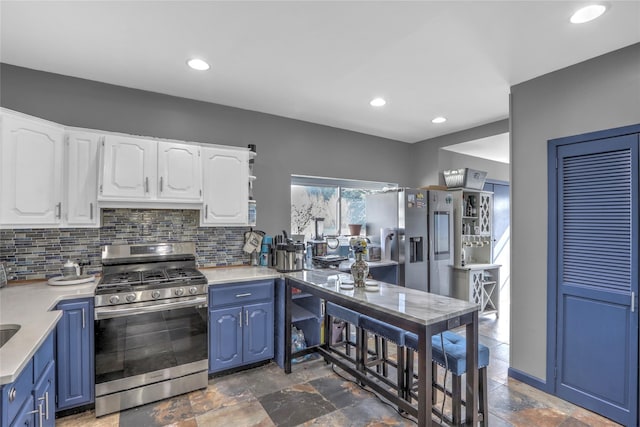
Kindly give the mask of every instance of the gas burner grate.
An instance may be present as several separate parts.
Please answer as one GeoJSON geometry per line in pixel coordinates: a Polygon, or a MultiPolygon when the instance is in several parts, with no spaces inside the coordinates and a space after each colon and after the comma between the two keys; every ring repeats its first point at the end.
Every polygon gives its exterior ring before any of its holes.
{"type": "Polygon", "coordinates": [[[167,276],[164,270],[151,270],[149,271],[143,271],[141,272],[142,276],[142,282],[146,283],[149,282],[167,281],[167,276]]]}
{"type": "Polygon", "coordinates": [[[141,280],[139,272],[124,272],[120,273],[115,273],[104,275],[101,282],[102,286],[109,285],[115,286],[116,285],[123,285],[138,284],[141,280]]]}
{"type": "Polygon", "coordinates": [[[175,268],[166,270],[167,277],[171,280],[180,279],[185,279],[198,278],[202,277],[202,273],[200,273],[197,269],[189,268],[175,268]]]}

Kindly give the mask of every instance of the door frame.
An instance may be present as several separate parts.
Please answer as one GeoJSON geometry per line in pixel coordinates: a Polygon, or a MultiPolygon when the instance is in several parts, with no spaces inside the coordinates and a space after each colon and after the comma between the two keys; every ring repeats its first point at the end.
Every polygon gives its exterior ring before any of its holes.
{"type": "MultiPolygon", "coordinates": [[[[557,395],[555,376],[557,363],[557,317],[558,309],[557,305],[558,281],[557,272],[558,268],[557,257],[558,222],[557,183],[558,178],[557,159],[557,151],[560,146],[640,133],[640,124],[622,127],[548,140],[547,155],[548,185],[548,219],[547,242],[547,330],[546,381],[540,385],[543,391],[553,395],[557,395]]],[[[640,246],[635,248],[640,251],[640,246]]]]}

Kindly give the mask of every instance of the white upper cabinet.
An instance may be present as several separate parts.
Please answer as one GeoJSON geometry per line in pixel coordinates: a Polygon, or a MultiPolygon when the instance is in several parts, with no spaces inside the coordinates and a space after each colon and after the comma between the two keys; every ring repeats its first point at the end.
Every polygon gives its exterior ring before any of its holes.
{"type": "Polygon", "coordinates": [[[157,206],[166,203],[201,203],[202,197],[200,146],[150,139],[106,134],[103,145],[100,190],[98,198],[101,202],[109,201],[128,202],[129,207],[139,203],[155,202],[157,206]]]}
{"type": "Polygon", "coordinates": [[[159,142],[158,149],[158,198],[166,199],[196,201],[200,201],[202,196],[201,185],[201,167],[200,146],[166,142],[159,142]]]}
{"type": "Polygon", "coordinates": [[[72,131],[67,134],[66,179],[67,196],[65,214],[66,223],[71,226],[100,226],[100,215],[97,203],[98,150],[99,144],[102,138],[100,134],[78,131],[72,131]]]}
{"type": "Polygon", "coordinates": [[[0,148],[1,181],[0,186],[0,225],[46,227],[57,226],[62,222],[63,170],[64,128],[46,121],[28,118],[3,112],[0,148]]]}
{"type": "Polygon", "coordinates": [[[204,190],[203,208],[201,212],[201,225],[245,225],[248,221],[248,168],[249,152],[246,150],[217,147],[202,147],[204,177],[203,192],[204,190]]]}
{"type": "Polygon", "coordinates": [[[99,200],[117,199],[122,200],[143,200],[155,199],[157,194],[157,142],[152,140],[124,136],[106,135],[103,144],[102,163],[102,176],[99,200]]]}

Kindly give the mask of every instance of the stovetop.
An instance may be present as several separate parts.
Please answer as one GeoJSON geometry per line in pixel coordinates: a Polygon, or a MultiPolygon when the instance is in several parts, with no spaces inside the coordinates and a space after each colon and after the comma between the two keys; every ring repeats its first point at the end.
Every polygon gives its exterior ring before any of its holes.
{"type": "Polygon", "coordinates": [[[201,272],[194,268],[176,268],[170,269],[139,271],[131,271],[107,274],[103,276],[96,288],[95,306],[113,305],[158,300],[188,296],[202,295],[207,293],[207,279],[201,272]]]}
{"type": "Polygon", "coordinates": [[[204,275],[195,268],[174,268],[170,269],[161,269],[141,271],[130,271],[107,274],[103,276],[96,289],[96,294],[102,294],[116,292],[124,292],[134,290],[156,289],[175,286],[187,286],[190,284],[198,284],[207,283],[204,275]]]}
{"type": "Polygon", "coordinates": [[[188,252],[196,250],[193,244],[155,244],[108,246],[103,248],[103,276],[95,290],[95,305],[100,306],[125,304],[184,297],[202,295],[207,293],[207,279],[200,271],[195,268],[195,254],[188,252]]]}

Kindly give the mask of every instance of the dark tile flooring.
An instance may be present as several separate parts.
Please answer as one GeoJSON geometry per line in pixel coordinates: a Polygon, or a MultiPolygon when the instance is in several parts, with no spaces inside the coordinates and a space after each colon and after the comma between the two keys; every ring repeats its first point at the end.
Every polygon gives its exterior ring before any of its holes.
{"type": "MultiPolygon", "coordinates": [[[[313,359],[294,366],[292,374],[287,375],[274,363],[230,375],[210,379],[208,388],[96,419],[93,410],[56,420],[59,427],[111,426],[132,427],[161,426],[199,427],[291,426],[414,426],[415,422],[402,417],[392,407],[378,399],[375,395],[340,376],[320,359],[313,359]]],[[[510,426],[562,427],[613,426],[617,424],[588,411],[540,391],[507,376],[509,354],[508,309],[503,309],[504,315],[498,320],[492,315],[480,318],[480,341],[491,349],[491,361],[488,369],[489,385],[489,425],[497,427],[510,426]]]]}

